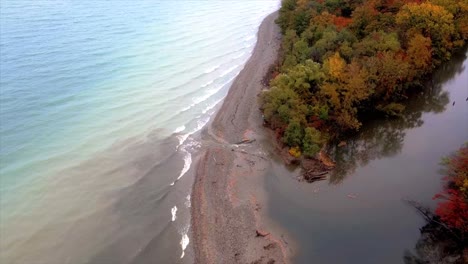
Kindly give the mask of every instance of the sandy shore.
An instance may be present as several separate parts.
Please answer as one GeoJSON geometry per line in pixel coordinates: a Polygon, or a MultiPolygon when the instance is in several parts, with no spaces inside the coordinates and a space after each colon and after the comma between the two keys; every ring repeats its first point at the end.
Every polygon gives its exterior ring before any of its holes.
{"type": "Polygon", "coordinates": [[[266,196],[263,186],[265,173],[270,163],[265,144],[268,140],[268,134],[262,126],[262,118],[258,106],[258,94],[264,87],[262,81],[270,66],[276,60],[280,43],[280,31],[274,21],[277,17],[277,11],[267,17],[261,24],[258,34],[258,40],[251,58],[234,82],[221,108],[215,118],[202,135],[204,147],[196,171],[196,176],[192,196],[192,233],[196,263],[288,263],[290,253],[284,237],[266,218],[266,196]]]}

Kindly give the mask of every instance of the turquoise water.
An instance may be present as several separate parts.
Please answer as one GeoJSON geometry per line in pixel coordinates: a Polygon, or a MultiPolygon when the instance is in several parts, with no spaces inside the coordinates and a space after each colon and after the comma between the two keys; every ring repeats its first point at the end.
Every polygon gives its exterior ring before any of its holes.
{"type": "Polygon", "coordinates": [[[256,41],[256,32],[263,18],[278,8],[279,1],[227,1],[223,0],[201,1],[58,1],[1,0],[0,13],[0,181],[1,205],[0,224],[1,260],[11,263],[72,263],[127,263],[139,258],[139,264],[151,255],[150,251],[163,252],[156,257],[163,262],[178,259],[188,242],[189,221],[187,200],[190,196],[191,179],[182,181],[191,164],[191,151],[199,146],[192,135],[206,124],[226,94],[231,83],[250,56],[256,41]]]}

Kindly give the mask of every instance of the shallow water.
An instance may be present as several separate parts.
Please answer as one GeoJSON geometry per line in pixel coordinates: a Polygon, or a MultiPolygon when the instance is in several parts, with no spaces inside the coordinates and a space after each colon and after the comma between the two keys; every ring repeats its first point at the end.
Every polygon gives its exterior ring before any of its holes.
{"type": "Polygon", "coordinates": [[[0,107],[0,262],[11,263],[175,263],[190,260],[189,204],[192,181],[190,174],[193,153],[199,146],[196,132],[206,124],[221,102],[235,77],[248,59],[256,42],[257,31],[262,19],[278,8],[278,0],[240,1],[211,0],[207,1],[112,1],[0,0],[0,107]]]}
{"type": "Polygon", "coordinates": [[[295,179],[297,172],[287,168],[279,162],[275,162],[266,180],[266,184],[270,200],[270,213],[274,220],[283,226],[298,243],[300,247],[294,263],[319,263],[328,264],[351,263],[404,263],[405,251],[413,252],[420,235],[419,228],[425,225],[425,220],[404,199],[410,199],[433,208],[436,204],[431,198],[441,190],[440,160],[459,148],[463,143],[468,142],[468,64],[467,54],[459,54],[437,71],[426,91],[410,102],[405,118],[397,120],[380,120],[367,125],[358,136],[348,140],[346,146],[337,149],[333,157],[338,163],[336,171],[325,181],[310,183],[299,182],[295,179]]]}

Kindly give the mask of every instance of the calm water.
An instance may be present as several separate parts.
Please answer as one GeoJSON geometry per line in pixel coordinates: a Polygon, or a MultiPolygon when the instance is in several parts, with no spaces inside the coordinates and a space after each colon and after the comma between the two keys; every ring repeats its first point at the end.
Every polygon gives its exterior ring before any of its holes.
{"type": "Polygon", "coordinates": [[[256,32],[263,18],[278,8],[278,0],[136,1],[1,0],[0,17],[0,209],[0,263],[11,263],[163,263],[190,262],[189,218],[190,194],[192,179],[189,175],[192,151],[198,148],[195,133],[205,125],[225,95],[231,83],[249,57],[256,41],[256,32]]]}
{"type": "Polygon", "coordinates": [[[397,120],[383,120],[367,125],[359,136],[347,141],[347,146],[337,149],[333,157],[339,165],[336,171],[325,181],[310,184],[299,182],[294,178],[296,174],[286,168],[279,162],[275,163],[266,182],[271,201],[270,212],[274,219],[284,226],[299,243],[300,248],[295,262],[302,263],[336,264],[345,263],[404,263],[403,257],[406,251],[413,252],[420,235],[419,228],[425,225],[424,219],[410,206],[403,200],[408,199],[417,201],[426,206],[434,207],[433,195],[441,190],[440,159],[456,150],[468,140],[468,62],[466,54],[461,54],[448,63],[436,73],[426,92],[420,95],[409,104],[405,118],[397,120]]]}

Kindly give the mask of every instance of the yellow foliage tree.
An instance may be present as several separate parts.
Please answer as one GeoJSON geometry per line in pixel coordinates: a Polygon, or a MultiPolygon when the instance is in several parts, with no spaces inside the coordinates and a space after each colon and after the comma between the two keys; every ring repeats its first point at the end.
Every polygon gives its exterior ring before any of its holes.
{"type": "Polygon", "coordinates": [[[397,14],[396,19],[397,24],[405,28],[410,37],[415,34],[420,33],[424,36],[430,38],[437,49],[437,55],[439,59],[449,59],[451,55],[450,51],[453,45],[452,38],[455,34],[454,18],[452,14],[445,9],[444,7],[427,2],[421,4],[413,3],[405,4],[397,14]]]}
{"type": "Polygon", "coordinates": [[[412,65],[413,64],[415,68],[423,73],[429,70],[431,61],[432,53],[432,43],[430,38],[422,36],[421,34],[415,34],[410,40],[408,46],[407,53],[410,61],[412,65]]]}
{"type": "Polygon", "coordinates": [[[328,59],[325,63],[325,68],[332,77],[337,79],[338,80],[342,80],[344,76],[344,72],[346,64],[345,60],[342,58],[338,52],[335,53],[335,54],[328,59]]]}

